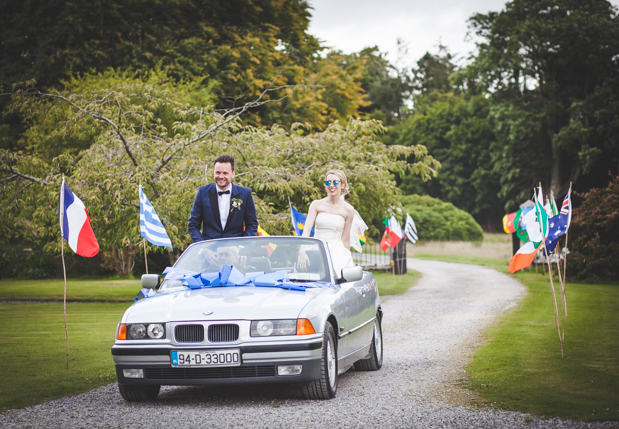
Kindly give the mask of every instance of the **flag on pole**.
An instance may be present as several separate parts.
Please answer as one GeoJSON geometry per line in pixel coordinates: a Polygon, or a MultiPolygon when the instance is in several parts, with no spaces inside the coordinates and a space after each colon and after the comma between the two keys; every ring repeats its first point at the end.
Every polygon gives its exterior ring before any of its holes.
{"type": "Polygon", "coordinates": [[[529,267],[534,259],[537,252],[541,247],[541,243],[536,247],[533,242],[529,241],[523,245],[512,258],[508,264],[508,268],[510,273],[514,273],[518,271],[529,267]]]}
{"type": "Polygon", "coordinates": [[[389,225],[389,218],[385,216],[383,223],[385,226],[385,231],[382,238],[381,237],[380,247],[383,252],[387,250],[390,246],[390,241],[391,239],[389,225]]]}
{"type": "Polygon", "coordinates": [[[545,241],[548,236],[548,225],[549,227],[548,218],[548,214],[542,205],[543,199],[542,189],[540,185],[538,188],[538,192],[535,203],[535,209],[537,217],[537,221],[539,225],[541,235],[541,239],[534,238],[529,231],[529,229],[527,226],[527,233],[529,234],[530,240],[534,242],[535,247],[539,247],[539,243],[545,241]]]}
{"type": "Polygon", "coordinates": [[[402,239],[404,235],[400,224],[392,214],[389,222],[389,226],[392,234],[391,239],[391,247],[395,248],[402,239]]]}
{"type": "Polygon", "coordinates": [[[553,217],[559,214],[559,210],[556,204],[556,203],[553,192],[551,190],[550,197],[550,202],[552,215],[550,216],[553,217]]]}
{"type": "Polygon", "coordinates": [[[404,230],[407,238],[413,244],[415,244],[418,239],[418,236],[415,224],[413,220],[409,214],[407,213],[406,221],[404,230]]]}
{"type": "Polygon", "coordinates": [[[140,209],[140,228],[141,236],[146,238],[151,243],[157,246],[168,247],[173,250],[171,241],[160,219],[152,205],[144,193],[141,184],[139,187],[140,209]]]}
{"type": "Polygon", "coordinates": [[[565,216],[567,221],[566,224],[568,229],[571,222],[572,212],[571,195],[571,187],[563,200],[559,214],[565,216]]]}
{"type": "Polygon", "coordinates": [[[522,213],[522,209],[519,209],[518,211],[505,215],[502,220],[504,232],[508,234],[516,232],[516,227],[520,219],[522,213]]]}
{"type": "Polygon", "coordinates": [[[385,217],[383,223],[386,227],[385,232],[381,241],[380,246],[382,251],[386,251],[390,247],[395,248],[404,236],[400,225],[393,215],[389,218],[385,217]]]}
{"type": "Polygon", "coordinates": [[[554,250],[558,242],[558,238],[566,234],[571,220],[571,207],[570,190],[564,199],[559,213],[549,220],[549,229],[548,240],[546,244],[547,250],[550,254],[554,250]]]}
{"type": "MultiPolygon", "coordinates": [[[[291,215],[292,225],[296,236],[302,236],[304,229],[307,216],[297,211],[290,203],[291,215]]],[[[310,236],[314,236],[314,229],[313,226],[311,231],[310,236]]]]}
{"type": "Polygon", "coordinates": [[[76,254],[86,257],[94,257],[99,251],[99,246],[91,226],[89,217],[84,204],[68,187],[65,183],[64,178],[60,190],[59,213],[59,219],[61,235],[68,243],[70,247],[76,254]]]}

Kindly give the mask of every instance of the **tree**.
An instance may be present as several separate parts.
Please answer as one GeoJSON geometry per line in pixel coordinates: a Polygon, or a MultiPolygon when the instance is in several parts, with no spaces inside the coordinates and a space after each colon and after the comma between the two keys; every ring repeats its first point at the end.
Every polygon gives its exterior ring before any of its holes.
{"type": "Polygon", "coordinates": [[[471,96],[464,94],[432,92],[415,96],[415,107],[411,114],[400,124],[390,130],[390,141],[402,145],[423,145],[441,164],[441,169],[436,178],[429,181],[423,181],[417,176],[403,176],[401,188],[405,194],[425,194],[449,202],[473,215],[475,219],[489,230],[499,230],[502,213],[502,204],[498,197],[500,175],[494,168],[495,137],[492,125],[488,118],[490,106],[489,100],[482,96],[471,96]]]}
{"type": "Polygon", "coordinates": [[[616,262],[619,257],[619,177],[614,177],[606,188],[591,190],[585,194],[581,194],[583,202],[574,212],[572,222],[568,234],[570,251],[567,266],[570,275],[582,280],[609,281],[615,281],[619,279],[619,267],[616,262]]]}
{"type": "Polygon", "coordinates": [[[470,27],[484,40],[478,44],[479,53],[468,70],[468,87],[473,91],[492,90],[491,113],[498,141],[503,149],[497,160],[496,168],[501,174],[501,198],[505,200],[508,212],[530,197],[531,188],[538,182],[549,184],[555,195],[564,195],[571,181],[577,185],[582,176],[590,184],[599,181],[611,167],[615,171],[619,166],[619,151],[616,134],[619,115],[615,108],[619,91],[619,21],[615,10],[606,0],[515,0],[506,4],[504,11],[475,15],[470,20],[470,27]]]}
{"type": "Polygon", "coordinates": [[[450,81],[450,77],[456,68],[453,62],[453,58],[446,46],[439,45],[439,51],[436,55],[428,52],[417,62],[417,68],[412,69],[413,75],[413,89],[422,94],[428,94],[432,92],[448,92],[452,90],[453,86],[450,81]]]}
{"type": "Polygon", "coordinates": [[[93,122],[99,124],[93,144],[76,155],[62,154],[50,160],[43,160],[34,155],[0,151],[0,177],[4,201],[15,201],[19,206],[2,206],[0,230],[5,240],[18,233],[9,227],[19,221],[26,230],[37,231],[32,237],[50,250],[58,250],[57,194],[62,174],[67,175],[67,182],[88,207],[94,230],[107,261],[123,274],[129,274],[140,243],[137,188],[140,183],[163,221],[177,254],[190,242],[186,225],[197,187],[210,180],[209,164],[219,153],[232,153],[237,159],[237,183],[253,188],[260,222],[270,234],[289,233],[288,197],[298,209],[305,210],[311,200],[322,196],[322,176],[328,168],[337,167],[346,170],[352,184],[350,201],[367,220],[383,216],[386,208],[398,201],[399,193],[392,172],[417,174],[424,177],[432,177],[438,164],[422,146],[384,146],[375,136],[384,130],[380,122],[352,120],[345,125],[331,124],[324,132],[308,135],[302,124],[297,124],[289,131],[277,126],[268,129],[241,125],[238,117],[248,110],[265,104],[264,97],[251,103],[223,111],[214,111],[211,105],[201,105],[198,100],[178,101],[193,93],[191,84],[171,84],[154,80],[150,83],[125,78],[110,89],[99,76],[87,76],[72,83],[75,92],[43,92],[29,88],[13,93],[11,110],[28,119],[29,128],[25,134],[29,140],[58,141],[68,133],[77,133],[93,122]],[[43,203],[33,207],[20,196],[28,189],[43,203]],[[32,215],[24,220],[20,212],[25,206],[32,215]],[[414,163],[405,161],[414,154],[414,163]]]}
{"type": "MultiPolygon", "coordinates": [[[[364,105],[360,79],[346,75],[347,70],[335,61],[321,59],[318,54],[322,49],[316,39],[307,33],[310,15],[308,4],[303,0],[286,1],[272,0],[206,0],[138,0],[118,1],[54,0],[41,5],[28,2],[8,0],[0,20],[0,85],[7,92],[14,83],[35,80],[39,88],[62,90],[69,79],[93,72],[103,73],[111,69],[133,73],[144,79],[154,70],[161,71],[173,81],[200,81],[211,90],[217,108],[230,109],[262,96],[264,103],[245,112],[244,119],[249,124],[258,125],[278,123],[287,127],[298,121],[310,123],[315,130],[323,130],[329,123],[356,115],[359,107],[364,105]],[[291,91],[291,86],[306,85],[307,92],[291,91]],[[342,88],[347,91],[344,97],[340,93],[342,88]]],[[[12,126],[0,131],[6,137],[3,147],[8,148],[12,137],[20,132],[21,120],[14,117],[4,123],[12,126]]]]}

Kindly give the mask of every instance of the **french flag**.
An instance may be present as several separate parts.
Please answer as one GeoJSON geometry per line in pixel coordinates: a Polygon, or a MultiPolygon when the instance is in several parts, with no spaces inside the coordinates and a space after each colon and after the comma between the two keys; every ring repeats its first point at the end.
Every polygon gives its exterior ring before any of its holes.
{"type": "Polygon", "coordinates": [[[65,183],[63,178],[60,194],[59,215],[61,234],[67,241],[70,247],[76,254],[86,257],[94,257],[99,251],[99,245],[90,224],[90,220],[84,204],[77,196],[75,196],[65,183]]]}

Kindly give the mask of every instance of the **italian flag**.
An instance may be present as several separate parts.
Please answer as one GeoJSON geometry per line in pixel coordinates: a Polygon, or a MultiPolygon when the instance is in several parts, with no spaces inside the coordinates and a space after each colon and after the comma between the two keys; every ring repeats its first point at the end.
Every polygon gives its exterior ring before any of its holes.
{"type": "Polygon", "coordinates": [[[392,214],[391,218],[385,217],[383,223],[386,227],[385,232],[381,240],[380,245],[382,251],[386,251],[390,247],[395,248],[402,239],[404,235],[401,228],[400,224],[392,214]]]}

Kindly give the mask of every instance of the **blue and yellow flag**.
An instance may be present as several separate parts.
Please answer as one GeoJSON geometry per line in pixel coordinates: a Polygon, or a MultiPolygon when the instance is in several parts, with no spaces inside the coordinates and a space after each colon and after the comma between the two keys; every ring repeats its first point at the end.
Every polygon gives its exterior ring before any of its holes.
{"type": "MultiPolygon", "coordinates": [[[[293,230],[296,236],[302,236],[306,220],[306,216],[298,211],[290,204],[291,214],[291,218],[292,222],[293,230]]],[[[312,226],[311,234],[309,235],[314,236],[314,229],[312,226]]]]}

